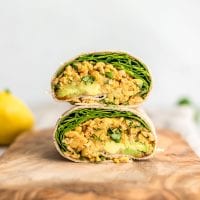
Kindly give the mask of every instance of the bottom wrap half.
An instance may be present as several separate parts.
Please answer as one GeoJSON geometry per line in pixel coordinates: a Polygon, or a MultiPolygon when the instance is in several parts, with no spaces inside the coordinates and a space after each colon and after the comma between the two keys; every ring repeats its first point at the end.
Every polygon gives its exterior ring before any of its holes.
{"type": "Polygon", "coordinates": [[[146,114],[143,111],[134,109],[98,106],[79,106],[73,108],[62,115],[58,121],[54,133],[54,141],[57,149],[62,156],[74,162],[105,162],[112,161],[116,163],[121,162],[129,162],[135,160],[148,159],[155,153],[157,138],[153,124],[146,114]]]}

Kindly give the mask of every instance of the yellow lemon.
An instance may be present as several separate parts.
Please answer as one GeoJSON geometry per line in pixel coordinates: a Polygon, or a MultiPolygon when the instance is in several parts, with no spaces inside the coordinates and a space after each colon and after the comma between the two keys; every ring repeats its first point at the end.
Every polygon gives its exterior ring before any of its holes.
{"type": "Polygon", "coordinates": [[[13,95],[8,91],[4,91],[0,92],[0,145],[6,145],[11,143],[19,134],[32,128],[34,123],[34,118],[32,113],[26,105],[19,99],[13,95]]]}

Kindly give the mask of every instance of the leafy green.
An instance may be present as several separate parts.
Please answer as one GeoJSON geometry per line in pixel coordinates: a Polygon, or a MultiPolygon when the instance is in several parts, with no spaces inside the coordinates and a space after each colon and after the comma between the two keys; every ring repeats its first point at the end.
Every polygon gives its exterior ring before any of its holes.
{"type": "Polygon", "coordinates": [[[123,70],[128,74],[134,78],[136,79],[140,79],[142,81],[141,96],[144,97],[146,96],[150,89],[152,82],[149,71],[147,69],[145,65],[137,59],[133,57],[132,57],[125,53],[109,52],[98,52],[100,53],[95,53],[85,54],[78,57],[70,62],[66,63],[64,67],[57,72],[57,76],[59,76],[62,72],[63,74],[63,69],[69,65],[73,65],[73,64],[78,62],[89,61],[95,63],[99,62],[103,62],[107,64],[112,64],[116,69],[123,70]]]}
{"type": "Polygon", "coordinates": [[[94,82],[95,78],[94,77],[90,75],[85,75],[87,76],[82,77],[82,81],[87,85],[88,84],[92,84],[94,82]]]}
{"type": "Polygon", "coordinates": [[[181,98],[180,98],[177,103],[179,106],[188,105],[192,105],[193,104],[191,100],[189,98],[185,97],[181,98]]]}
{"type": "Polygon", "coordinates": [[[71,64],[71,65],[74,70],[78,71],[78,66],[74,63],[71,64]]]}
{"type": "Polygon", "coordinates": [[[188,106],[192,108],[193,110],[193,114],[194,112],[193,117],[195,122],[199,124],[200,124],[200,110],[198,106],[188,97],[183,97],[181,98],[177,101],[177,105],[180,106],[188,106]]]}
{"type": "Polygon", "coordinates": [[[110,70],[110,72],[105,72],[105,76],[108,78],[113,79],[113,74],[110,70]]]}
{"type": "Polygon", "coordinates": [[[128,119],[132,119],[140,122],[142,126],[146,127],[149,131],[149,128],[145,121],[140,118],[140,117],[136,115],[131,112],[127,111],[122,111],[106,108],[108,109],[94,108],[82,108],[73,111],[67,115],[62,117],[59,121],[58,124],[55,135],[56,142],[57,142],[59,146],[62,151],[66,151],[66,147],[65,143],[62,142],[64,138],[64,134],[69,131],[74,129],[81,124],[91,119],[98,118],[105,118],[105,117],[109,118],[113,118],[124,117],[128,119]]]}
{"type": "Polygon", "coordinates": [[[121,129],[117,128],[114,129],[110,128],[109,128],[107,132],[108,134],[111,138],[113,140],[118,143],[120,142],[121,138],[121,133],[122,133],[121,129]]]}

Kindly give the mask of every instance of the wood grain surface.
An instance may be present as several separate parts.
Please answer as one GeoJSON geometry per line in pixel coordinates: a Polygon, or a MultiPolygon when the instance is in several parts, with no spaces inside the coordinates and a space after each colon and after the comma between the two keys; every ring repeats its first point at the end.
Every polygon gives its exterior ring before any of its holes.
{"type": "Polygon", "coordinates": [[[168,199],[200,199],[200,159],[194,153],[185,141],[177,134],[173,132],[165,130],[158,131],[158,147],[163,149],[163,152],[156,153],[155,157],[147,161],[136,161],[132,163],[125,164],[116,164],[112,163],[96,164],[73,163],[62,158],[55,149],[52,140],[52,130],[42,130],[44,131],[34,132],[20,136],[16,141],[0,159],[0,200],[31,200],[35,199],[42,200],[63,200],[68,199],[79,200],[92,200],[96,199],[115,200],[120,199],[124,200],[135,199],[161,200],[168,199]]]}

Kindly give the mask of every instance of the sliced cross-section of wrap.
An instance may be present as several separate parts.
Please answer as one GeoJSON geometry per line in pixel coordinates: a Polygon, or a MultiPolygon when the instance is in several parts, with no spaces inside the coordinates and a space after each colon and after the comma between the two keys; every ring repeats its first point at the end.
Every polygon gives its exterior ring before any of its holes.
{"type": "Polygon", "coordinates": [[[63,114],[61,118],[58,120],[54,135],[55,144],[57,149],[61,155],[70,160],[77,162],[99,162],[103,161],[126,162],[136,159],[137,160],[150,158],[155,151],[156,145],[156,136],[154,126],[150,120],[143,112],[133,109],[123,107],[117,108],[113,107],[93,106],[78,106],[63,114]]]}
{"type": "Polygon", "coordinates": [[[145,100],[151,89],[152,81],[150,73],[146,66],[142,62],[126,53],[120,52],[98,52],[94,53],[84,54],[68,62],[61,66],[54,76],[51,84],[53,96],[59,100],[71,102],[72,104],[85,105],[91,104],[121,105],[126,105],[137,106],[145,100]]]}

